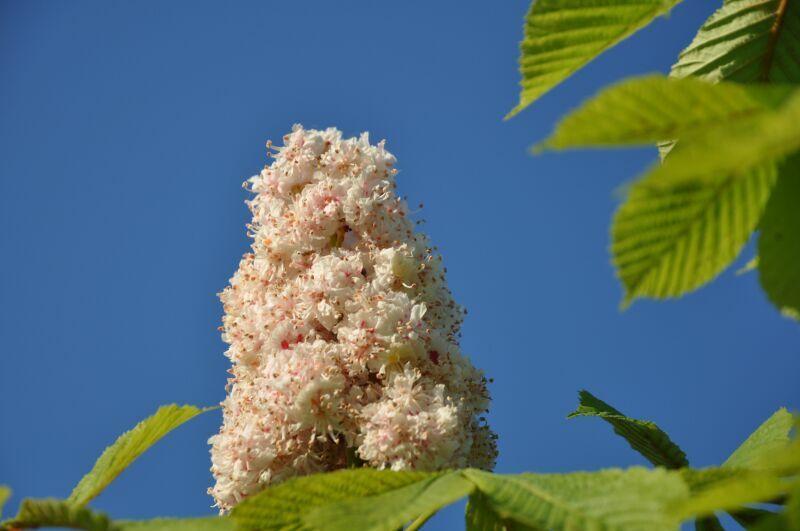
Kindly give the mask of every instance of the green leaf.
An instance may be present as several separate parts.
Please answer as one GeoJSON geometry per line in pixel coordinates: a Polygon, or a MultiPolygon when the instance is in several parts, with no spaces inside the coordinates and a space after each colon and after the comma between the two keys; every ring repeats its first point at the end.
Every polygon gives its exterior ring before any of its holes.
{"type": "Polygon", "coordinates": [[[577,410],[570,414],[568,418],[580,416],[596,416],[605,420],[613,426],[615,433],[626,439],[632,448],[649,460],[653,465],[676,469],[688,466],[688,461],[684,452],[653,422],[631,418],[626,416],[608,404],[597,398],[587,391],[583,390],[580,393],[580,404],[577,410]]]}
{"type": "Polygon", "coordinates": [[[764,459],[778,450],[786,448],[790,441],[789,436],[794,424],[794,418],[785,408],[781,408],[755,430],[731,455],[723,464],[723,467],[734,468],[757,469],[761,467],[764,459]]]}
{"type": "Polygon", "coordinates": [[[609,470],[563,474],[544,474],[496,475],[475,470],[464,471],[465,476],[475,483],[501,518],[510,519],[535,528],[558,529],[603,529],[612,530],[646,529],[655,531],[677,529],[679,521],[667,508],[688,498],[688,489],[678,473],[661,469],[632,468],[627,470],[609,470]]]}
{"type": "Polygon", "coordinates": [[[2,515],[2,511],[3,507],[11,495],[11,489],[4,485],[0,485],[0,518],[2,515]]]}
{"type": "Polygon", "coordinates": [[[769,112],[784,102],[793,89],[788,86],[748,86],[731,83],[714,84],[696,79],[673,79],[663,76],[646,76],[625,81],[604,90],[564,118],[553,133],[540,147],[548,149],[560,149],[581,147],[650,144],[667,139],[675,139],[709,130],[717,130],[729,123],[769,112]]]}
{"type": "Polygon", "coordinates": [[[16,517],[2,523],[2,527],[6,529],[15,529],[41,527],[62,527],[78,529],[83,529],[87,531],[108,531],[116,529],[105,515],[87,508],[74,506],[62,500],[50,499],[24,499],[21,504],[19,511],[16,517]]]}
{"type": "Polygon", "coordinates": [[[89,473],[84,476],[72,492],[67,501],[75,506],[83,506],[99,494],[123,471],[144,452],[171,431],[185,422],[199,414],[216,408],[201,409],[190,405],[180,406],[173,404],[160,407],[155,414],[142,421],[131,430],[123,434],[110,446],[105,450],[89,473]]]}
{"type": "Polygon", "coordinates": [[[522,76],[520,102],[506,118],[513,116],[600,54],[648,24],[656,17],[669,11],[679,0],[563,0],[536,0],[531,5],[525,21],[524,38],[520,45],[519,69],[522,76]]]}
{"type": "Polygon", "coordinates": [[[740,471],[729,478],[718,482],[692,495],[690,499],[676,505],[673,509],[673,515],[682,518],[711,516],[718,511],[734,511],[748,504],[768,502],[788,492],[792,484],[787,480],[774,475],[755,471],[740,471]]]}
{"type": "Polygon", "coordinates": [[[158,518],[150,520],[136,521],[123,521],[115,522],[121,531],[236,531],[236,526],[235,521],[226,517],[198,517],[196,518],[158,518]]]}
{"type": "Polygon", "coordinates": [[[718,519],[714,516],[710,516],[703,518],[695,520],[695,531],[725,531],[718,519]]]}
{"type": "Polygon", "coordinates": [[[466,511],[466,527],[467,531],[539,531],[542,529],[521,524],[509,519],[503,519],[496,513],[486,497],[479,492],[474,492],[469,498],[466,511]]]}
{"type": "Polygon", "coordinates": [[[717,276],[737,257],[758,223],[776,178],[775,166],[770,162],[741,174],[709,171],[705,173],[698,171],[694,176],[670,175],[672,156],[663,166],[667,171],[655,170],[633,185],[626,200],[615,215],[612,227],[612,252],[614,265],[626,291],[623,307],[639,297],[666,298],[677,297],[697,289],[717,276]]]}
{"type": "Polygon", "coordinates": [[[796,320],[800,320],[800,210],[796,207],[800,202],[800,155],[793,155],[780,168],[778,180],[765,210],[760,226],[760,234],[758,244],[759,260],[759,276],[761,284],[771,302],[777,306],[783,314],[796,320]]]}
{"type": "Polygon", "coordinates": [[[794,0],[728,0],[704,24],[690,45],[681,53],[678,61],[672,68],[671,75],[677,77],[696,76],[716,81],[727,80],[742,82],[766,81],[776,83],[792,83],[800,81],[800,19],[800,10],[794,0]]]}
{"type": "Polygon", "coordinates": [[[419,516],[428,517],[440,509],[470,494],[474,489],[474,485],[462,476],[460,472],[449,472],[391,491],[374,496],[344,501],[336,504],[319,507],[309,511],[301,518],[305,525],[312,529],[336,531],[349,531],[355,529],[362,529],[392,531],[419,516]]]}
{"type": "Polygon", "coordinates": [[[730,512],[731,517],[744,528],[749,529],[759,523],[763,520],[771,517],[774,513],[762,509],[750,508],[742,508],[730,512]]]}
{"type": "MultiPolygon", "coordinates": [[[[413,510],[403,509],[402,520],[394,527],[398,527],[424,512],[426,500],[415,498],[426,492],[435,503],[443,503],[452,496],[464,497],[468,494],[460,489],[473,488],[450,473],[398,472],[362,468],[345,470],[296,478],[267,489],[242,501],[231,511],[231,516],[240,527],[253,530],[291,529],[313,529],[320,525],[327,530],[330,526],[346,525],[340,518],[363,518],[378,525],[384,525],[388,519],[400,519],[381,513],[386,509],[380,504],[393,503],[414,503],[413,510]],[[375,500],[379,501],[364,515],[346,515],[339,509],[347,502],[368,506],[375,500]],[[332,518],[327,523],[323,518],[332,518]]],[[[389,507],[387,512],[400,511],[398,507],[389,507]]]]}

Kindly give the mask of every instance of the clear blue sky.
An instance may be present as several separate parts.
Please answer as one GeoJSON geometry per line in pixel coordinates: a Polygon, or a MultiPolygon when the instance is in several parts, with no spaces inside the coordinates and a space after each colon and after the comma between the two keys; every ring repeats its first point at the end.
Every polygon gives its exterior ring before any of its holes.
{"type": "MultiPolygon", "coordinates": [[[[223,398],[228,363],[217,331],[222,309],[216,297],[247,248],[245,193],[239,184],[266,163],[264,141],[279,138],[297,121],[309,127],[337,126],[352,135],[367,129],[399,158],[399,187],[413,205],[424,201],[424,228],[443,252],[455,297],[469,309],[462,347],[494,380],[491,422],[500,437],[499,471],[564,471],[644,463],[598,419],[565,420],[585,387],[629,414],[658,421],[700,466],[717,463],[778,406],[800,407],[800,326],[781,318],[766,301],[754,273],[739,277],[728,271],[713,284],[682,300],[662,303],[640,302],[622,314],[617,308],[622,293],[608,259],[608,226],[618,198],[614,191],[653,161],[656,150],[574,152],[531,157],[525,149],[550,131],[556,119],[605,84],[628,75],[666,70],[717,2],[693,0],[601,58],[509,123],[500,119],[517,102],[517,46],[528,1],[480,2],[49,2],[29,1],[0,2],[0,333],[2,353],[0,364],[0,482],[14,487],[13,511],[22,496],[66,496],[107,443],[164,402],[214,404],[223,398]]],[[[93,504],[116,517],[210,514],[208,438],[218,427],[218,412],[184,426],[143,457],[93,504]]],[[[461,528],[458,509],[435,519],[436,529],[461,528]]]]}

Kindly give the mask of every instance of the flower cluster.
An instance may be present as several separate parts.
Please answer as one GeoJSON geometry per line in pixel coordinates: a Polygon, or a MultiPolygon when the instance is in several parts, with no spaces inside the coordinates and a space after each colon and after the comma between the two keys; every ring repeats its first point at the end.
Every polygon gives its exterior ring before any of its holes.
{"type": "Polygon", "coordinates": [[[426,236],[415,232],[406,203],[395,194],[395,159],[381,143],[371,145],[367,134],[345,140],[337,129],[315,131],[296,126],[275,151],[273,163],[245,184],[256,195],[248,203],[254,218],[248,229],[253,241],[251,253],[245,254],[221,299],[224,305],[223,338],[230,346],[226,353],[232,362],[220,433],[210,439],[215,485],[209,490],[222,512],[269,484],[294,476],[361,464],[378,468],[431,470],[472,466],[491,470],[496,456],[495,436],[481,416],[490,404],[485,377],[460,353],[458,338],[464,310],[455,303],[446,284],[442,263],[426,236]]]}

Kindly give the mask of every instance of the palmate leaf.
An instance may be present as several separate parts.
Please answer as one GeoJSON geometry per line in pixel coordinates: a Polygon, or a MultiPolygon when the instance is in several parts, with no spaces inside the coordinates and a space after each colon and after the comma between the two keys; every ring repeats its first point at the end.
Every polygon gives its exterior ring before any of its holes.
{"type": "Polygon", "coordinates": [[[418,516],[439,508],[467,495],[474,487],[458,473],[393,472],[362,468],[296,478],[270,488],[241,502],[230,513],[238,526],[251,530],[294,529],[395,529],[418,516]]]}
{"type": "Polygon", "coordinates": [[[677,297],[694,290],[715,277],[735,259],[757,225],[776,178],[775,160],[800,147],[800,128],[795,120],[800,119],[800,99],[794,96],[779,111],[728,125],[724,128],[703,133],[678,144],[664,164],[656,167],[631,187],[626,201],[617,212],[612,228],[612,255],[620,277],[626,289],[625,304],[640,296],[659,298],[677,297]]]}
{"type": "Polygon", "coordinates": [[[117,529],[104,514],[70,504],[62,500],[50,499],[24,499],[21,504],[17,516],[2,523],[0,528],[9,530],[16,529],[42,527],[59,527],[81,529],[88,531],[112,531],[117,529]]]}
{"type": "Polygon", "coordinates": [[[554,132],[538,149],[553,149],[650,144],[667,139],[673,139],[710,130],[718,130],[730,123],[770,112],[783,103],[793,90],[791,86],[748,86],[732,83],[713,84],[697,79],[673,79],[658,75],[630,79],[603,90],[561,121],[554,132]]]}
{"type": "Polygon", "coordinates": [[[190,405],[180,406],[174,404],[160,407],[156,413],[142,421],[129,431],[120,436],[112,445],[108,447],[98,459],[90,472],[84,476],[72,492],[67,501],[74,506],[83,506],[99,494],[126,468],[144,452],[171,431],[185,422],[199,414],[214,408],[201,409],[190,405]]]}
{"type": "Polygon", "coordinates": [[[727,84],[714,85],[696,80],[677,80],[649,77],[624,83],[603,93],[567,118],[545,145],[558,148],[595,145],[649,143],[661,138],[679,137],[682,141],[663,165],[657,165],[630,188],[628,198],[617,212],[612,229],[612,255],[618,274],[626,290],[624,305],[641,296],[660,298],[676,297],[696,289],[716,276],[735,259],[757,225],[776,179],[776,161],[800,147],[800,94],[786,87],[744,87],[727,84]]]}
{"type": "Polygon", "coordinates": [[[653,465],[676,469],[688,466],[688,461],[684,452],[653,422],[631,418],[626,416],[608,404],[597,398],[587,391],[583,390],[580,394],[580,404],[577,410],[570,414],[568,418],[580,416],[596,416],[605,420],[613,426],[616,433],[626,439],[632,448],[649,460],[653,465]]]}
{"type": "Polygon", "coordinates": [[[525,19],[524,39],[520,45],[521,53],[520,57],[521,91],[519,103],[507,116],[513,116],[601,53],[650,23],[654,18],[667,12],[681,0],[534,0],[525,19]]]}
{"type": "Polygon", "coordinates": [[[800,155],[793,155],[781,166],[778,181],[767,205],[760,226],[760,234],[758,243],[759,261],[759,276],[761,284],[771,302],[777,306],[783,314],[800,321],[800,208],[800,155]]]}
{"type": "Polygon", "coordinates": [[[712,15],[701,28],[691,44],[681,53],[678,61],[672,68],[671,75],[677,77],[696,76],[715,81],[728,80],[743,82],[760,81],[778,83],[794,83],[800,81],[800,7],[795,0],[726,0],[723,6],[712,15]]]}
{"type": "Polygon", "coordinates": [[[641,468],[632,468],[627,470],[605,470],[591,473],[498,475],[474,470],[465,470],[464,475],[474,482],[500,517],[536,528],[553,529],[656,530],[676,530],[680,521],[666,509],[688,498],[688,489],[678,473],[662,469],[648,470],[641,468]]]}
{"type": "Polygon", "coordinates": [[[789,435],[794,425],[794,418],[785,408],[781,408],[757,428],[730,456],[723,464],[722,467],[735,468],[758,469],[763,468],[764,460],[777,451],[786,448],[790,441],[789,435]]]}

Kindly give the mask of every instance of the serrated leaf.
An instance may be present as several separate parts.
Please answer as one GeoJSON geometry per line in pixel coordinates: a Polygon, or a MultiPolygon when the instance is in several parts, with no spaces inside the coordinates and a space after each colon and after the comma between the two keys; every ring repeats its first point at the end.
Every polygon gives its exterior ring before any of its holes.
{"type": "Polygon", "coordinates": [[[580,394],[580,404],[577,410],[571,413],[567,418],[573,418],[579,416],[594,416],[602,418],[613,426],[615,433],[625,438],[632,448],[649,460],[653,465],[676,469],[688,466],[688,461],[684,452],[670,439],[668,435],[653,422],[628,417],[608,404],[597,398],[587,391],[583,390],[580,394]]]}
{"type": "Polygon", "coordinates": [[[367,468],[345,470],[296,478],[269,488],[242,501],[231,511],[231,516],[239,526],[250,530],[297,529],[314,529],[304,520],[311,511],[328,506],[353,500],[368,499],[422,485],[429,485],[432,480],[442,477],[443,473],[381,471],[367,468]]]}
{"type": "Polygon", "coordinates": [[[476,484],[481,493],[485,495],[495,512],[505,519],[511,519],[529,526],[552,529],[652,530],[676,530],[680,521],[666,509],[688,498],[688,489],[678,473],[661,469],[632,468],[627,470],[609,470],[563,474],[538,474],[496,475],[474,470],[464,471],[465,476],[476,484]]]}
{"type": "Polygon", "coordinates": [[[648,24],[658,16],[667,12],[681,0],[537,0],[532,3],[525,20],[524,38],[520,45],[521,53],[518,66],[522,75],[520,101],[507,117],[513,116],[603,52],[648,24]]]}
{"type": "Polygon", "coordinates": [[[673,79],[663,76],[646,76],[627,80],[603,90],[561,121],[554,132],[540,147],[547,149],[560,149],[584,147],[652,144],[667,139],[675,139],[709,130],[717,130],[729,123],[772,111],[787,99],[794,89],[789,86],[748,86],[731,83],[714,84],[696,79],[673,79]]]}
{"type": "Polygon", "coordinates": [[[728,80],[743,82],[763,81],[777,83],[792,83],[800,81],[800,10],[795,0],[728,0],[704,24],[690,45],[681,53],[678,61],[672,68],[671,75],[677,77],[696,76],[715,81],[728,80]]]}
{"type": "Polygon", "coordinates": [[[197,415],[215,408],[201,409],[190,405],[178,406],[173,404],[160,407],[156,413],[137,424],[134,428],[123,434],[110,446],[103,453],[98,459],[90,472],[84,476],[72,492],[67,501],[75,506],[83,506],[99,494],[126,468],[143,453],[171,431],[197,415]]]}
{"type": "Polygon", "coordinates": [[[8,529],[16,529],[42,527],[64,527],[78,529],[83,529],[87,531],[112,531],[116,529],[107,516],[84,507],[75,506],[62,500],[52,499],[24,499],[21,504],[17,516],[3,523],[2,527],[8,529]]]}
{"type": "Polygon", "coordinates": [[[469,496],[469,499],[466,510],[466,527],[467,531],[541,531],[542,528],[537,528],[524,525],[509,519],[503,519],[496,513],[486,497],[478,491],[469,496]]]}
{"type": "Polygon", "coordinates": [[[771,302],[786,316],[800,321],[800,210],[796,207],[800,201],[800,155],[793,155],[780,167],[778,179],[770,199],[765,208],[764,215],[760,225],[760,234],[758,243],[759,261],[759,278],[762,286],[771,302]]]}
{"type": "Polygon", "coordinates": [[[3,507],[11,495],[11,489],[4,485],[0,485],[0,517],[2,517],[2,511],[3,507]]]}
{"type": "Polygon", "coordinates": [[[755,430],[730,456],[723,464],[722,467],[734,468],[759,469],[763,464],[763,460],[778,450],[786,448],[790,441],[789,435],[794,425],[794,417],[784,408],[780,408],[755,430]]]}
{"type": "Polygon", "coordinates": [[[149,520],[133,521],[122,521],[116,522],[118,528],[122,531],[236,531],[236,526],[235,521],[226,517],[198,517],[194,518],[158,518],[149,520]]]}
{"type": "Polygon", "coordinates": [[[626,200],[615,215],[612,227],[612,254],[617,273],[625,288],[624,307],[638,297],[664,298],[677,297],[697,289],[717,276],[737,257],[757,226],[776,177],[775,167],[771,162],[742,174],[719,172],[698,173],[692,178],[656,170],[633,185],[626,200]]]}

